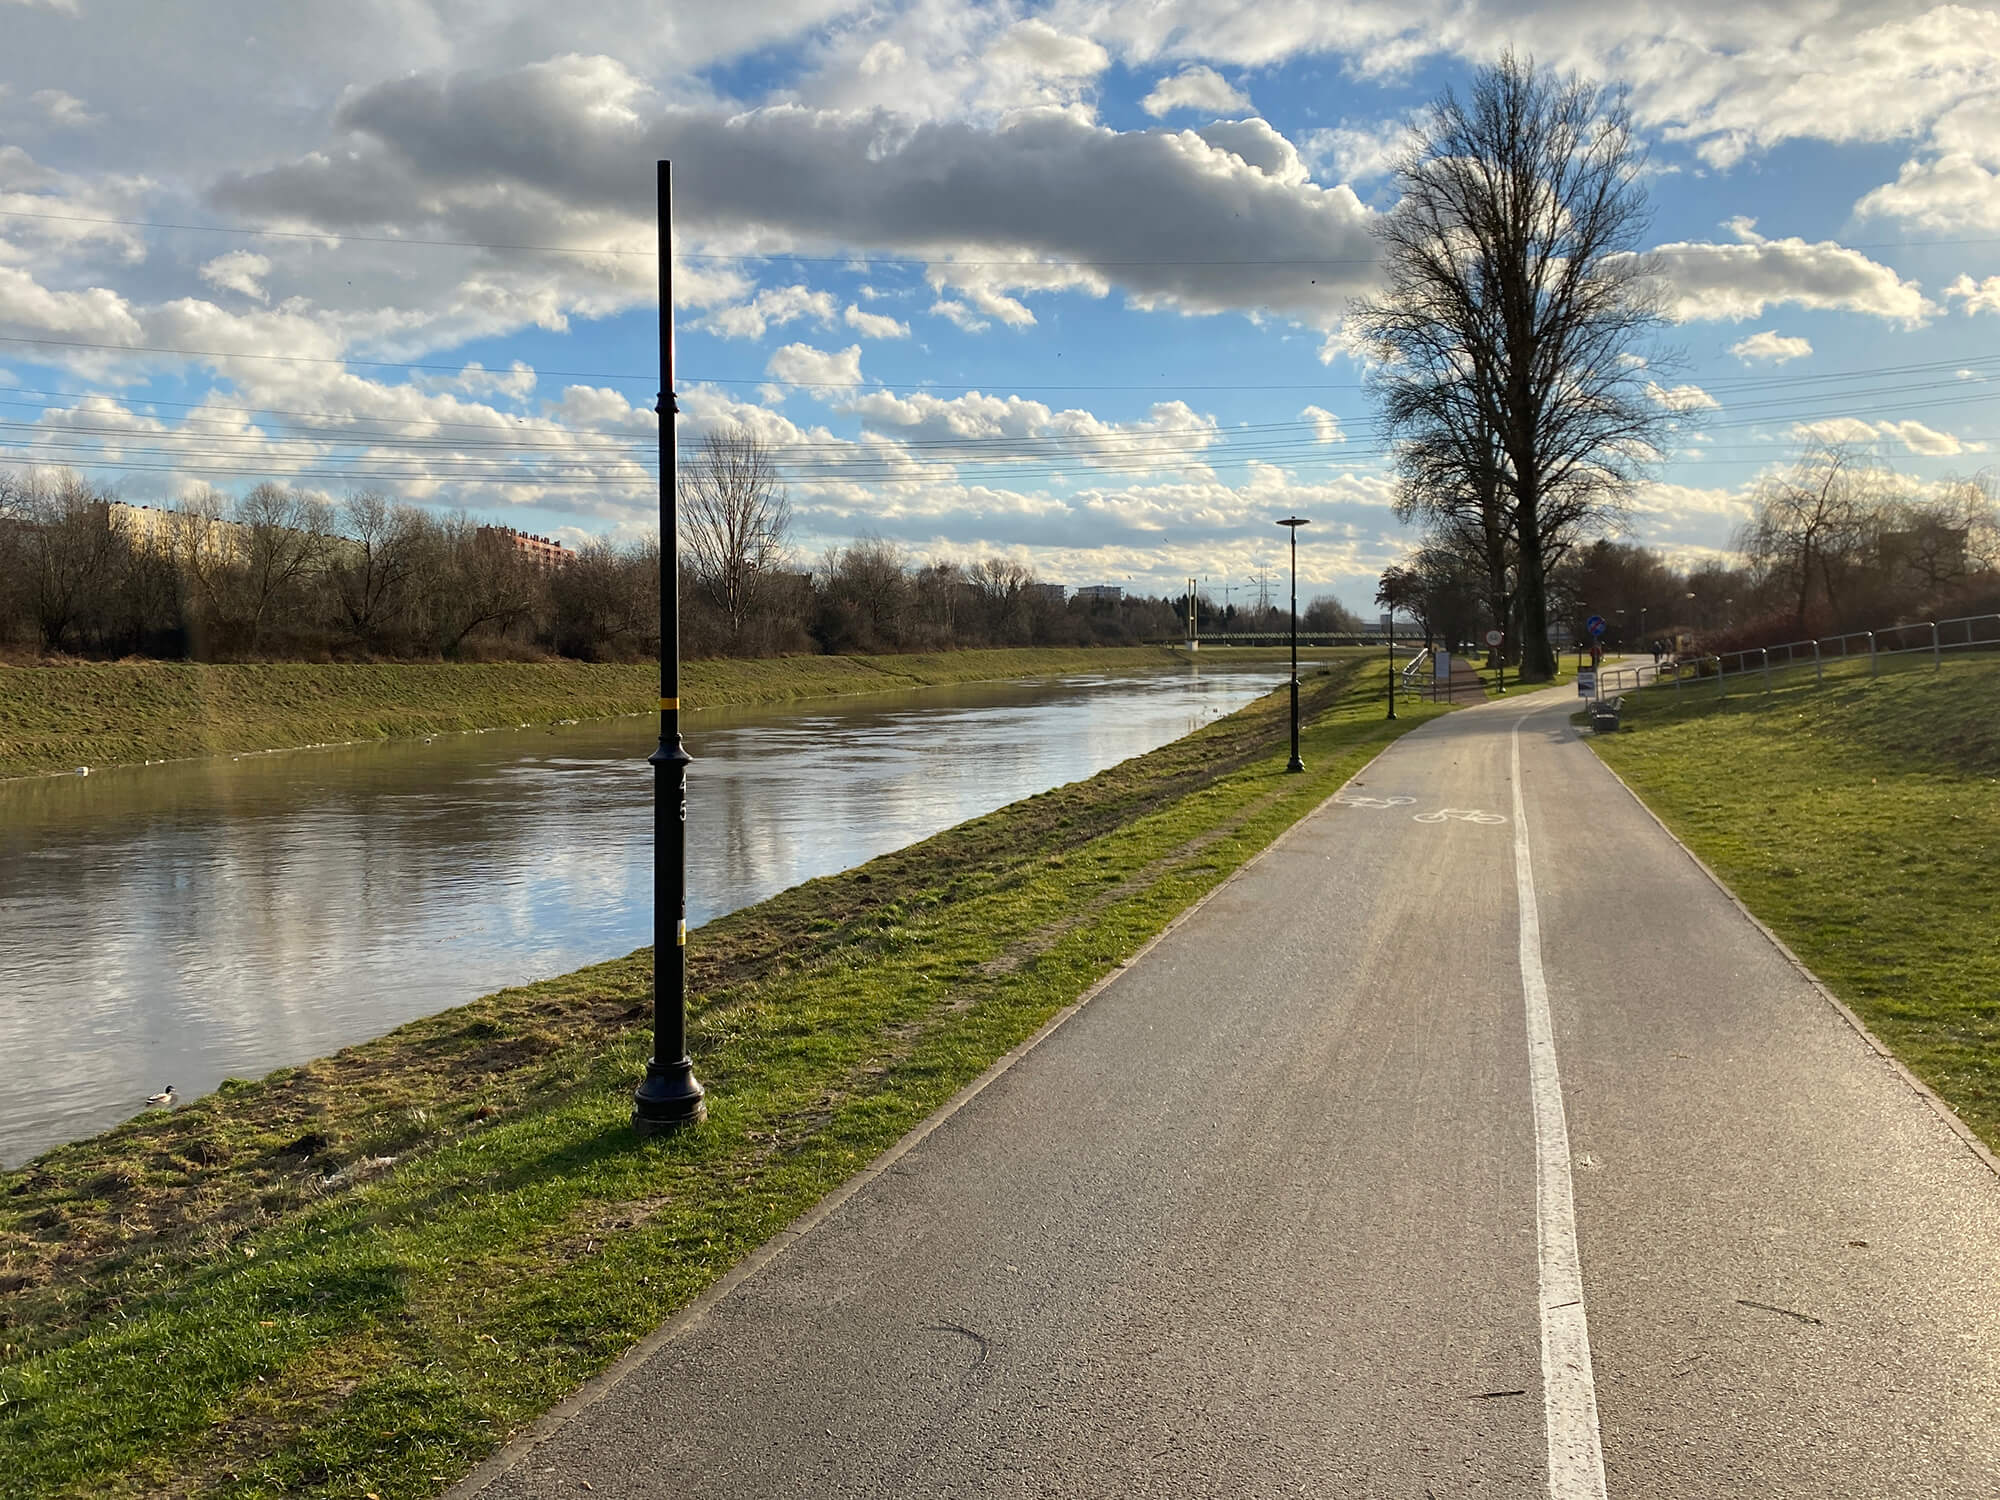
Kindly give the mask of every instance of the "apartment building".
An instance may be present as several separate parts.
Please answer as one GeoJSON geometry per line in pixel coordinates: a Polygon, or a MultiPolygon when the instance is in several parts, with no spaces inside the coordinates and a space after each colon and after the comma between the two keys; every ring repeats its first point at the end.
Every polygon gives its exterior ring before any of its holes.
{"type": "Polygon", "coordinates": [[[574,551],[548,538],[523,532],[509,527],[481,526],[476,533],[483,544],[510,547],[529,561],[540,571],[549,571],[567,566],[576,557],[574,551]]]}

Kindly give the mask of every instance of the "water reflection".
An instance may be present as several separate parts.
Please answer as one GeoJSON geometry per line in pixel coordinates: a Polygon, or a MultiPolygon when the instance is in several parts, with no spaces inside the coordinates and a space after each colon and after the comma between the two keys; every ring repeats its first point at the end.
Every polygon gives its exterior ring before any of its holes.
{"type": "MultiPolygon", "coordinates": [[[[650,718],[132,769],[0,784],[0,1052],[9,1086],[0,1096],[0,1160],[12,1161],[115,1122],[168,1082],[191,1098],[220,1081],[319,1055],[491,990],[629,951],[650,939],[650,718]]],[[[1098,769],[1184,734],[1282,682],[1282,672],[1213,669],[947,689],[690,716],[690,923],[699,922],[1098,769]]]]}

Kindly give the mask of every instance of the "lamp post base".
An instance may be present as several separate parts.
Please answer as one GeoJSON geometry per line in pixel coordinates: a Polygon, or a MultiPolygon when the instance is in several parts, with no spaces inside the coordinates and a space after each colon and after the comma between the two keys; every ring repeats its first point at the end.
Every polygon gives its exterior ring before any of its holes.
{"type": "Polygon", "coordinates": [[[1302,760],[1296,755],[1291,758],[1286,768],[1287,773],[1303,773],[1306,768],[1302,760]]]}
{"type": "Polygon", "coordinates": [[[662,1065],[657,1059],[649,1060],[645,1076],[634,1095],[632,1127],[639,1134],[663,1134],[700,1122],[706,1117],[705,1091],[693,1074],[691,1059],[684,1057],[676,1062],[662,1065]]]}

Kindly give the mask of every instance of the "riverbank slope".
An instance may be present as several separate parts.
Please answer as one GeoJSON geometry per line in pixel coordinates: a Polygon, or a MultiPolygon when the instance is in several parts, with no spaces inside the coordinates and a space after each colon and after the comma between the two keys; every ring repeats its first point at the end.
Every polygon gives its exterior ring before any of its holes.
{"type": "MultiPolygon", "coordinates": [[[[198,756],[438,734],[657,711],[658,667],[648,664],[525,663],[231,664],[133,662],[0,667],[0,779],[198,756]]],[[[683,704],[687,710],[959,683],[1107,671],[1168,664],[1182,657],[1163,647],[1026,648],[882,656],[820,656],[687,662],[681,667],[683,704]]]]}
{"type": "Polygon", "coordinates": [[[1303,775],[1286,775],[1288,698],[1279,692],[1180,741],[704,926],[689,942],[692,1055],[711,1096],[707,1125],[660,1141],[630,1133],[630,1093],[648,1053],[649,952],[487,998],[304,1067],[225,1087],[170,1116],[150,1116],[0,1175],[0,1460],[24,1494],[81,1496],[432,1495],[651,1330],[1076,998],[1335,789],[1393,737],[1444,710],[1415,702],[1385,723],[1381,662],[1344,661],[1304,682],[1303,775]]]}

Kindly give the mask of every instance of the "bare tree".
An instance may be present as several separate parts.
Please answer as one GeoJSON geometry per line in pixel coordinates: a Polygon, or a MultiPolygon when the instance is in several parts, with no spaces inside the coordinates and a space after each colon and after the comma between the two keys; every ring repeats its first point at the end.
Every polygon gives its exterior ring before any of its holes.
{"type": "Polygon", "coordinates": [[[239,533],[243,565],[242,619],[247,650],[256,653],[273,612],[287,605],[296,619],[305,581],[328,561],[333,534],[331,507],[302,489],[266,482],[255,487],[237,503],[234,519],[239,533]]]}
{"type": "Polygon", "coordinates": [[[1807,631],[1813,593],[1817,587],[1829,612],[1838,618],[1845,584],[1861,561],[1885,500],[1883,471],[1861,463],[1850,449],[1837,445],[1817,445],[1804,452],[1788,475],[1765,481],[1754,499],[1752,516],[1737,541],[1759,578],[1788,592],[1795,627],[1807,631]]]}
{"type": "Polygon", "coordinates": [[[821,568],[820,610],[813,630],[825,649],[872,651],[904,644],[912,588],[903,553],[895,544],[879,537],[863,537],[844,549],[829,549],[821,568]]]}
{"type": "Polygon", "coordinates": [[[441,522],[429,522],[417,583],[424,600],[428,642],[443,657],[459,656],[468,638],[483,630],[506,631],[530,616],[542,595],[540,582],[532,565],[498,532],[481,529],[462,511],[441,522]]]}
{"type": "Polygon", "coordinates": [[[118,571],[125,544],[111,521],[108,499],[71,470],[32,474],[11,482],[9,505],[24,603],[46,650],[61,651],[70,645],[99,604],[118,571]]]}
{"type": "Polygon", "coordinates": [[[346,543],[334,546],[327,572],[342,620],[365,647],[378,648],[407,614],[427,532],[425,515],[410,505],[394,505],[379,491],[367,490],[350,495],[342,508],[347,534],[346,543]]]}
{"type": "Polygon", "coordinates": [[[1624,102],[1574,78],[1557,79],[1510,55],[1478,74],[1468,101],[1445,91],[1396,167],[1402,200],[1377,226],[1386,290],[1354,307],[1355,327],[1380,366],[1374,380],[1388,432],[1411,452],[1404,475],[1432,487],[1416,504],[1488,505],[1494,479],[1505,490],[1516,567],[1523,678],[1545,681],[1556,669],[1548,637],[1547,572],[1565,544],[1606,520],[1653,457],[1677,414],[1656,400],[1640,366],[1627,356],[1662,323],[1656,269],[1635,251],[1647,225],[1639,149],[1624,102]]]}
{"type": "Polygon", "coordinates": [[[678,511],[684,559],[698,586],[729,621],[732,632],[740,634],[756,602],[759,587],[768,575],[784,568],[790,520],[789,500],[767,446],[746,428],[738,427],[707,432],[698,447],[682,455],[677,470],[678,511]]]}

